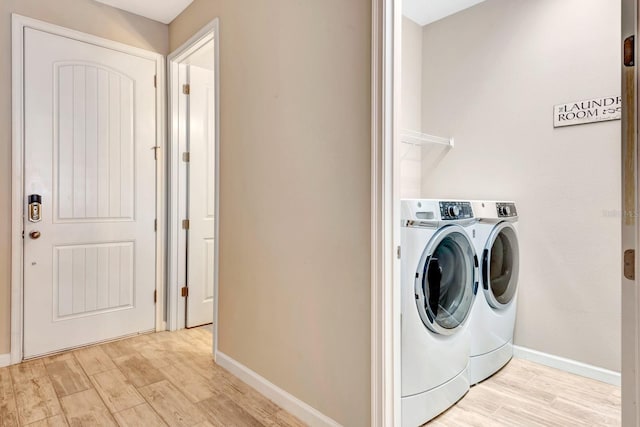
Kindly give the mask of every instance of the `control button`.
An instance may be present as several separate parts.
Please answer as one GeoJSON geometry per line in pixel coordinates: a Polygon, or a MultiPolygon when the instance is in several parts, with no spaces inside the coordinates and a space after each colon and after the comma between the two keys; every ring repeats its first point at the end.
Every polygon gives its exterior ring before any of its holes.
{"type": "Polygon", "coordinates": [[[449,206],[447,210],[448,214],[453,217],[457,217],[459,215],[460,211],[459,207],[454,205],[455,206],[449,206]]]}

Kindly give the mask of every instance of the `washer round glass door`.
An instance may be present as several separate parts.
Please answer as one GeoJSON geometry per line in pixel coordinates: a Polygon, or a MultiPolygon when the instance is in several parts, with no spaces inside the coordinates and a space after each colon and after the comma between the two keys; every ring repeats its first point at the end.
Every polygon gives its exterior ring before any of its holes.
{"type": "Polygon", "coordinates": [[[469,314],[472,307],[476,277],[475,263],[475,253],[472,242],[462,227],[455,225],[451,225],[442,228],[431,238],[422,255],[416,275],[415,286],[416,301],[418,312],[424,324],[432,331],[444,335],[450,335],[463,325],[469,314]]]}
{"type": "Polygon", "coordinates": [[[483,287],[487,300],[492,307],[497,309],[504,308],[512,302],[516,294],[519,269],[519,246],[516,231],[512,224],[508,222],[501,222],[495,226],[489,237],[483,253],[482,271],[483,287]]]}

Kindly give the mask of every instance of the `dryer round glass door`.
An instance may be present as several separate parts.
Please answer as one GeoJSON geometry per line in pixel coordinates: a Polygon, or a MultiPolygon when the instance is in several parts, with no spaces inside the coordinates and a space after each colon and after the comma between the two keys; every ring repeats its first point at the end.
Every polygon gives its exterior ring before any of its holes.
{"type": "Polygon", "coordinates": [[[483,253],[482,271],[483,287],[487,300],[492,307],[497,309],[505,307],[512,302],[516,294],[519,269],[519,248],[516,231],[512,224],[508,222],[502,222],[497,224],[490,235],[483,253]]]}
{"type": "Polygon", "coordinates": [[[445,335],[450,335],[463,325],[469,314],[472,306],[476,276],[475,252],[472,243],[464,229],[456,225],[451,225],[440,229],[430,240],[423,253],[416,273],[415,288],[416,303],[419,314],[424,324],[434,332],[445,335]]]}

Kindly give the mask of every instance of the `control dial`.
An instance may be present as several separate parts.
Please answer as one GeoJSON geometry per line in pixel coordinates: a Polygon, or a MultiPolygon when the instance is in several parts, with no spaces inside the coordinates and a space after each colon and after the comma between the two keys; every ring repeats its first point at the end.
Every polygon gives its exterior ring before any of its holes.
{"type": "Polygon", "coordinates": [[[499,209],[499,213],[504,216],[508,216],[511,214],[511,210],[509,206],[501,206],[499,209]]]}
{"type": "Polygon", "coordinates": [[[460,211],[459,207],[454,205],[453,206],[449,206],[447,209],[447,213],[452,217],[456,217],[459,215],[460,211]]]}

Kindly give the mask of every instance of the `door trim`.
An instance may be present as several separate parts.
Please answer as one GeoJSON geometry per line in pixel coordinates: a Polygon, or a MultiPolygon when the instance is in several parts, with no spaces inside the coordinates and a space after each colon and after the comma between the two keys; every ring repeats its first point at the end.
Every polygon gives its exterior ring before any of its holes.
{"type": "MultiPolygon", "coordinates": [[[[638,0],[622,0],[621,9],[621,35],[620,42],[622,47],[626,38],[630,36],[635,36],[634,50],[635,62],[633,66],[626,66],[621,62],[622,102],[621,145],[621,189],[622,193],[621,216],[621,255],[628,250],[635,251],[633,264],[637,270],[639,263],[638,245],[640,229],[637,216],[638,209],[639,185],[638,165],[640,153],[637,148],[638,138],[638,79],[637,60],[639,51],[638,46],[638,17],[639,11],[638,0]]],[[[637,426],[640,419],[640,406],[638,402],[640,395],[640,297],[637,277],[621,275],[621,302],[622,374],[621,379],[622,401],[622,426],[637,426]]],[[[625,270],[621,265],[621,272],[625,270]]]]}
{"type": "Polygon", "coordinates": [[[400,308],[401,297],[399,287],[394,286],[400,279],[399,241],[400,235],[400,215],[398,167],[398,159],[394,142],[397,138],[397,114],[399,107],[399,79],[395,79],[400,70],[401,22],[401,2],[397,0],[372,0],[371,104],[371,269],[371,425],[376,427],[401,425],[400,350],[400,308]]]}
{"type": "Polygon", "coordinates": [[[214,44],[214,50],[215,120],[216,124],[215,141],[215,205],[214,254],[213,353],[215,361],[218,339],[218,288],[219,242],[220,150],[220,113],[219,18],[215,18],[169,55],[167,59],[169,97],[169,147],[168,151],[169,185],[169,228],[168,251],[168,311],[167,315],[168,329],[172,331],[185,328],[185,309],[180,292],[181,284],[180,277],[184,270],[181,266],[180,249],[184,247],[185,234],[181,226],[179,184],[181,165],[181,157],[179,147],[179,130],[176,125],[184,113],[181,109],[178,101],[181,93],[181,87],[178,74],[180,63],[203,45],[213,40],[214,44]]]}
{"type": "Polygon", "coordinates": [[[158,224],[156,235],[156,282],[157,300],[155,316],[156,331],[167,329],[164,317],[164,300],[165,265],[163,255],[165,251],[165,212],[164,187],[165,173],[163,152],[166,138],[165,125],[165,76],[164,57],[160,54],[81,32],[16,14],[12,14],[12,177],[11,260],[11,364],[21,363],[23,356],[23,314],[24,310],[23,281],[23,235],[24,179],[24,85],[23,75],[24,69],[24,28],[30,28],[151,60],[156,62],[157,85],[156,90],[156,143],[158,147],[156,167],[156,213],[158,224]]]}

